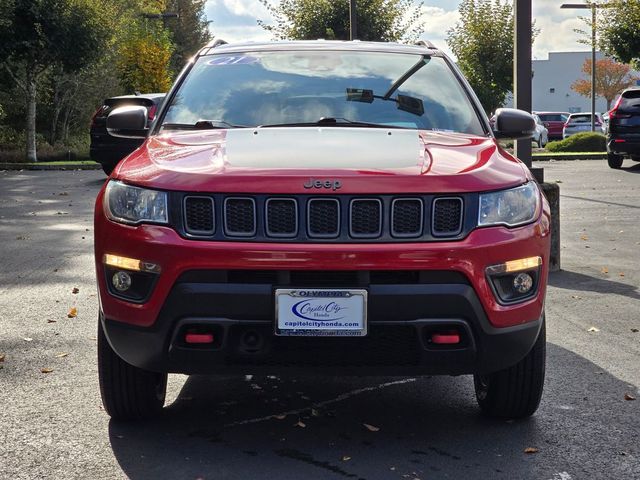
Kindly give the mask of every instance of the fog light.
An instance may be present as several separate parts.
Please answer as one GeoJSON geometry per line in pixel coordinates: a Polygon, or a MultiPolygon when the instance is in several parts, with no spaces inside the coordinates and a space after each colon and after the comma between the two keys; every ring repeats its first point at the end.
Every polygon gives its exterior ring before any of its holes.
{"type": "Polygon", "coordinates": [[[132,280],[130,275],[126,272],[122,271],[118,271],[113,275],[112,279],[112,283],[115,289],[121,292],[125,292],[130,288],[132,284],[132,280]]]}
{"type": "Polygon", "coordinates": [[[514,277],[513,282],[513,287],[517,292],[521,294],[525,294],[531,290],[533,286],[534,282],[532,276],[527,273],[519,273],[514,277]]]}

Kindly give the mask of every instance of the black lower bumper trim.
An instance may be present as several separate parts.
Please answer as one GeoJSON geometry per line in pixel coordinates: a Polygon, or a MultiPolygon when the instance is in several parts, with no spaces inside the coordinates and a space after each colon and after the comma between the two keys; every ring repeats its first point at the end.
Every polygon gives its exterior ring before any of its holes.
{"type": "Polygon", "coordinates": [[[114,350],[128,363],[148,370],[190,374],[225,373],[276,373],[284,371],[310,373],[333,373],[347,375],[395,375],[488,373],[506,368],[516,363],[529,352],[538,336],[542,320],[535,319],[514,327],[496,328],[491,326],[472,287],[463,283],[446,284],[370,285],[368,335],[364,337],[281,337],[274,335],[273,285],[252,284],[179,283],[174,286],[154,326],[150,328],[140,328],[102,318],[107,337],[114,350]],[[186,344],[185,332],[195,329],[200,332],[213,332],[217,340],[214,344],[186,344]],[[436,345],[430,340],[433,332],[457,332],[461,342],[451,345],[436,345]]]}

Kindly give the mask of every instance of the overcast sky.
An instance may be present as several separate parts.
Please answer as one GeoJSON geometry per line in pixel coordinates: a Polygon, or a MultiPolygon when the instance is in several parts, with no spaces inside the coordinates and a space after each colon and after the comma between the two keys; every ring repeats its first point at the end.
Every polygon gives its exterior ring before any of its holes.
{"type": "MultiPolygon", "coordinates": [[[[534,45],[533,52],[534,59],[546,59],[549,51],[586,51],[588,47],[577,42],[578,36],[572,30],[576,28],[589,29],[577,18],[578,10],[563,10],[559,8],[562,2],[558,0],[533,0],[533,14],[537,26],[541,31],[534,45]]],[[[270,40],[270,35],[257,25],[256,20],[260,19],[269,22],[270,16],[262,4],[257,0],[208,0],[206,6],[207,19],[212,21],[211,29],[215,36],[231,41],[256,40],[270,40]]],[[[457,10],[459,0],[425,0],[426,31],[421,38],[430,40],[449,54],[450,52],[445,42],[446,32],[459,18],[457,10]]]]}

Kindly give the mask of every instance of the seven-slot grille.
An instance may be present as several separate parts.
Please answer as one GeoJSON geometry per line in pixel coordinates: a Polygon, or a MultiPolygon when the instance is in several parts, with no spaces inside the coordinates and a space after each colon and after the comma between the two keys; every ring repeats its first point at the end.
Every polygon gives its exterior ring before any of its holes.
{"type": "MultiPolygon", "coordinates": [[[[271,197],[263,195],[240,196],[210,195],[202,194],[183,196],[184,232],[190,237],[207,237],[218,240],[229,238],[263,241],[273,238],[283,241],[319,241],[333,239],[340,241],[370,241],[376,238],[386,242],[401,241],[430,240],[460,237],[464,229],[463,223],[465,204],[463,197],[435,197],[430,195],[410,197],[381,196],[377,198],[344,196],[328,197],[271,197]]],[[[474,206],[472,201],[468,208],[474,206]]]]}

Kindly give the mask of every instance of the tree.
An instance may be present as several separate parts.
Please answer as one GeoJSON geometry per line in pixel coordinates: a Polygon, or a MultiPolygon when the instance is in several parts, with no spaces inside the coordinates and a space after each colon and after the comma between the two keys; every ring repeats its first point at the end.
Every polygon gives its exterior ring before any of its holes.
{"type": "Polygon", "coordinates": [[[172,72],[179,72],[187,61],[202,47],[213,38],[209,29],[209,23],[206,19],[204,11],[206,0],[168,0],[167,5],[167,11],[176,13],[180,16],[176,19],[171,19],[166,22],[166,27],[171,33],[172,41],[175,47],[171,58],[170,64],[172,72]]]}
{"type": "Polygon", "coordinates": [[[623,63],[630,63],[636,68],[640,68],[640,2],[636,0],[613,0],[607,4],[607,8],[600,9],[600,19],[598,27],[600,48],[609,56],[623,63]]]}
{"type": "MultiPolygon", "coordinates": [[[[271,14],[274,20],[273,24],[257,21],[260,26],[273,34],[276,39],[284,39],[305,40],[322,38],[331,39],[348,40],[350,28],[349,21],[349,0],[282,0],[275,4],[270,0],[259,0],[271,14]]],[[[358,0],[357,4],[358,38],[367,41],[415,41],[424,29],[425,24],[422,12],[422,3],[416,6],[412,0],[358,0]]]]}
{"type": "Polygon", "coordinates": [[[153,92],[165,92],[171,87],[172,79],[169,64],[173,48],[169,34],[166,30],[156,27],[150,29],[137,27],[132,29],[124,39],[119,49],[119,54],[116,63],[120,76],[122,86],[130,93],[137,91],[148,93],[153,92]]]}
{"type": "Polygon", "coordinates": [[[108,33],[107,23],[103,21],[102,3],[88,0],[0,0],[0,67],[4,69],[24,95],[26,110],[26,155],[28,161],[37,161],[36,142],[36,111],[38,87],[45,74],[54,66],[60,66],[65,72],[77,72],[97,58],[108,33]]]}
{"type": "MultiPolygon", "coordinates": [[[[640,77],[630,74],[631,68],[629,65],[619,63],[609,58],[604,58],[596,61],[596,87],[595,91],[596,95],[605,98],[607,102],[607,110],[609,110],[613,99],[623,90],[634,84],[640,77]]],[[[587,97],[591,97],[591,68],[592,62],[590,58],[587,58],[582,67],[582,72],[587,75],[587,79],[582,78],[575,81],[571,86],[574,91],[583,96],[587,97]]]]}
{"type": "Polygon", "coordinates": [[[514,20],[512,2],[500,0],[464,0],[459,4],[460,21],[453,27],[447,31],[447,43],[458,60],[458,65],[474,89],[487,113],[492,112],[503,105],[507,95],[513,88],[514,20]]]}

